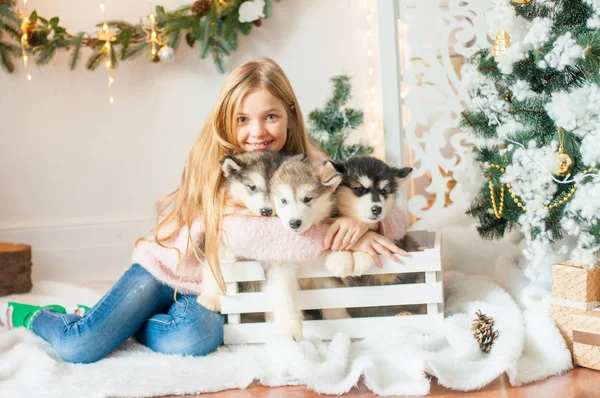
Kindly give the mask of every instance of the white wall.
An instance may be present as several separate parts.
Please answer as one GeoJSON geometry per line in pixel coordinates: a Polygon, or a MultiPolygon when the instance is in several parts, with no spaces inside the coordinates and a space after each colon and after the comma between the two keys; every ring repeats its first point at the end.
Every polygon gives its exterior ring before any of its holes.
{"type": "MultiPolygon", "coordinates": [[[[89,280],[109,280],[117,278],[129,263],[134,240],[152,227],[152,206],[156,200],[177,187],[187,153],[225,78],[217,72],[210,60],[200,60],[197,47],[191,50],[183,41],[172,64],[151,64],[142,57],[120,64],[114,72],[114,105],[109,105],[105,68],[90,72],[85,69],[85,56],[76,71],[68,70],[68,53],[61,54],[47,67],[31,66],[32,81],[28,83],[21,63],[15,74],[0,73],[0,182],[0,241],[14,241],[31,244],[34,251],[34,279],[89,280]]],[[[229,57],[229,71],[246,61],[265,56],[273,57],[288,74],[305,114],[324,103],[330,91],[328,79],[334,74],[347,73],[353,77],[354,99],[351,105],[369,111],[366,24],[367,6],[376,11],[376,0],[284,0],[274,4],[272,16],[247,37],[239,37],[240,50],[229,57]]],[[[60,16],[62,25],[72,32],[92,30],[101,17],[98,1],[62,0],[53,2],[29,0],[28,11],[36,8],[42,16],[60,16]]],[[[107,0],[107,18],[134,21],[149,11],[147,0],[125,1],[107,0]]],[[[177,0],[160,3],[170,9],[189,2],[177,0]]]]}

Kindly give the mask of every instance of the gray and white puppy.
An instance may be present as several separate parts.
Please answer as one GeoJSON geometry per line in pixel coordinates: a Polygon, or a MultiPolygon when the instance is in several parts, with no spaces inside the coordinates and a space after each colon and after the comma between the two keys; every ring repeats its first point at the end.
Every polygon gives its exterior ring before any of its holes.
{"type": "MultiPolygon", "coordinates": [[[[411,167],[397,168],[393,167],[378,159],[366,156],[359,156],[344,161],[341,165],[345,170],[343,179],[338,189],[337,196],[337,208],[340,215],[350,216],[370,226],[371,229],[376,229],[378,222],[385,220],[396,204],[401,185],[410,177],[412,171],[411,167]]],[[[424,282],[423,273],[395,274],[361,275],[374,265],[372,258],[364,253],[353,253],[351,261],[348,253],[333,252],[328,259],[327,263],[344,277],[342,282],[347,286],[371,286],[395,284],[418,283],[424,282]],[[339,265],[346,257],[345,267],[339,265]],[[353,266],[350,270],[349,263],[353,266]]],[[[423,312],[423,306],[416,306],[399,306],[356,308],[349,308],[348,311],[352,317],[366,317],[423,312]]],[[[408,252],[419,250],[417,242],[408,235],[394,243],[400,248],[408,252]]]]}
{"type": "Polygon", "coordinates": [[[230,202],[237,202],[252,211],[255,215],[264,216],[271,216],[273,213],[273,206],[270,193],[270,179],[286,157],[278,152],[270,151],[253,151],[243,153],[238,155],[226,156],[221,160],[222,170],[229,196],[230,202]]]}
{"type": "MultiPolygon", "coordinates": [[[[362,223],[366,224],[372,230],[376,230],[378,223],[387,217],[395,206],[401,185],[412,174],[412,168],[408,167],[402,168],[395,168],[376,158],[365,156],[359,156],[348,159],[337,166],[344,169],[344,177],[337,191],[336,204],[339,215],[349,216],[362,223]]],[[[360,276],[374,265],[374,260],[369,254],[360,252],[337,251],[327,255],[325,266],[335,275],[342,278],[350,276],[360,276]]]]}
{"type": "MultiPolygon", "coordinates": [[[[228,205],[238,205],[249,209],[256,216],[270,216],[274,214],[274,209],[270,193],[270,182],[274,173],[286,157],[282,154],[272,151],[254,151],[223,157],[220,161],[225,183],[228,205]]],[[[196,301],[209,310],[216,312],[220,312],[220,300],[221,290],[209,267],[205,263],[201,285],[201,294],[196,301]]],[[[239,261],[223,244],[219,249],[219,258],[221,262],[230,262],[239,261]]],[[[260,290],[260,286],[247,285],[240,288],[248,290],[260,290]]]]}

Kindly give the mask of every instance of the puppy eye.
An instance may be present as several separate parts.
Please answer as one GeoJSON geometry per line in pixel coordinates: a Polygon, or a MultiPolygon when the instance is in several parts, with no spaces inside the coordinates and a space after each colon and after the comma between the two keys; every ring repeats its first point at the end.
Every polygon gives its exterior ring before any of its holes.
{"type": "Polygon", "coordinates": [[[303,197],[303,201],[306,205],[307,204],[311,202],[313,198],[311,197],[305,197],[304,199],[303,197]]]}
{"type": "Polygon", "coordinates": [[[367,192],[367,189],[361,186],[358,187],[354,188],[353,187],[354,192],[358,195],[362,196],[363,195],[367,192]]]}
{"type": "Polygon", "coordinates": [[[282,198],[281,201],[282,204],[287,204],[287,200],[284,198],[282,198]]]}
{"type": "Polygon", "coordinates": [[[256,191],[257,187],[254,185],[247,185],[247,187],[251,190],[249,191],[254,191],[252,192],[256,191]]]}
{"type": "Polygon", "coordinates": [[[382,189],[378,192],[382,195],[385,195],[387,193],[385,189],[382,189]]]}

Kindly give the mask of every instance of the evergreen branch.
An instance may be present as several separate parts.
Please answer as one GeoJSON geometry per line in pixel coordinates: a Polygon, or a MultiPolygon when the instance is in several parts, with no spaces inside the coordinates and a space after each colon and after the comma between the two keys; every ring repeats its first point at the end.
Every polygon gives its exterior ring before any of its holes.
{"type": "Polygon", "coordinates": [[[459,127],[468,131],[480,137],[487,138],[493,138],[497,137],[496,129],[496,125],[491,125],[488,117],[481,111],[476,111],[466,110],[461,113],[461,118],[459,123],[459,127]]]}
{"type": "Polygon", "coordinates": [[[137,57],[145,50],[147,51],[150,47],[150,43],[142,42],[137,45],[137,46],[132,49],[131,50],[131,45],[129,48],[125,59],[131,59],[137,57]]]}
{"type": "Polygon", "coordinates": [[[35,51],[36,56],[35,60],[36,64],[40,65],[44,65],[50,62],[52,59],[57,48],[56,46],[50,44],[50,45],[45,46],[41,47],[36,47],[36,53],[35,51]]]}
{"type": "Polygon", "coordinates": [[[362,110],[349,109],[345,109],[345,115],[348,125],[347,127],[351,129],[355,129],[362,125],[364,121],[364,114],[362,110]]]}
{"type": "Polygon", "coordinates": [[[89,59],[86,66],[88,70],[95,70],[99,65],[107,54],[105,51],[99,50],[92,54],[89,59]]]}
{"type": "Polygon", "coordinates": [[[335,108],[339,107],[346,103],[350,98],[350,91],[349,76],[342,75],[331,78],[331,82],[333,86],[333,95],[329,102],[328,101],[328,106],[335,108]]]}
{"type": "Polygon", "coordinates": [[[587,32],[578,38],[578,42],[584,49],[584,58],[583,67],[589,77],[590,76],[598,75],[600,66],[600,30],[596,30],[592,32],[587,32]]]}
{"type": "Polygon", "coordinates": [[[3,23],[2,26],[3,29],[12,36],[14,40],[19,41],[20,41],[21,37],[20,29],[16,27],[10,23],[3,23]]]}
{"type": "Polygon", "coordinates": [[[84,32],[80,32],[73,40],[73,46],[71,51],[72,51],[69,64],[71,70],[74,70],[80,58],[82,41],[84,37],[85,33],[84,32]]]}
{"type": "Polygon", "coordinates": [[[579,25],[585,25],[590,16],[594,13],[590,6],[586,4],[583,0],[557,0],[557,10],[556,10],[554,23],[556,27],[574,27],[579,25]]]}
{"type": "Polygon", "coordinates": [[[124,60],[128,58],[130,45],[132,44],[134,31],[130,29],[126,30],[122,30],[120,35],[119,38],[119,43],[121,47],[120,50],[120,56],[121,60],[124,60]]]}
{"type": "Polygon", "coordinates": [[[12,73],[15,69],[15,67],[13,61],[11,57],[10,44],[6,43],[4,43],[0,41],[0,61],[2,65],[7,71],[7,72],[12,73]]]}
{"type": "Polygon", "coordinates": [[[168,44],[173,50],[177,50],[178,49],[181,37],[181,30],[178,29],[171,32],[168,40],[168,44]]]}

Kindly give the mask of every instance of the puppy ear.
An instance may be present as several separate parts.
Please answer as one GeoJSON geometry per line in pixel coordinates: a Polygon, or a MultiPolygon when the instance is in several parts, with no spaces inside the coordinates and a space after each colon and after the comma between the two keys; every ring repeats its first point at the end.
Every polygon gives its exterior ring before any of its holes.
{"type": "Polygon", "coordinates": [[[406,179],[412,174],[413,168],[409,167],[399,168],[401,169],[396,168],[394,169],[395,173],[395,177],[401,179],[406,179]]]}
{"type": "Polygon", "coordinates": [[[327,167],[332,169],[339,173],[344,174],[346,173],[346,168],[343,163],[339,163],[331,161],[332,160],[328,160],[323,163],[324,167],[327,167]]]}
{"type": "Polygon", "coordinates": [[[319,168],[318,175],[319,180],[322,185],[330,187],[335,190],[342,181],[343,175],[337,171],[334,167],[333,162],[327,161],[323,166],[319,168]]]}
{"type": "Polygon", "coordinates": [[[241,166],[235,158],[231,156],[226,156],[222,158],[220,162],[224,177],[227,178],[232,174],[240,170],[241,170],[241,166]]]}

